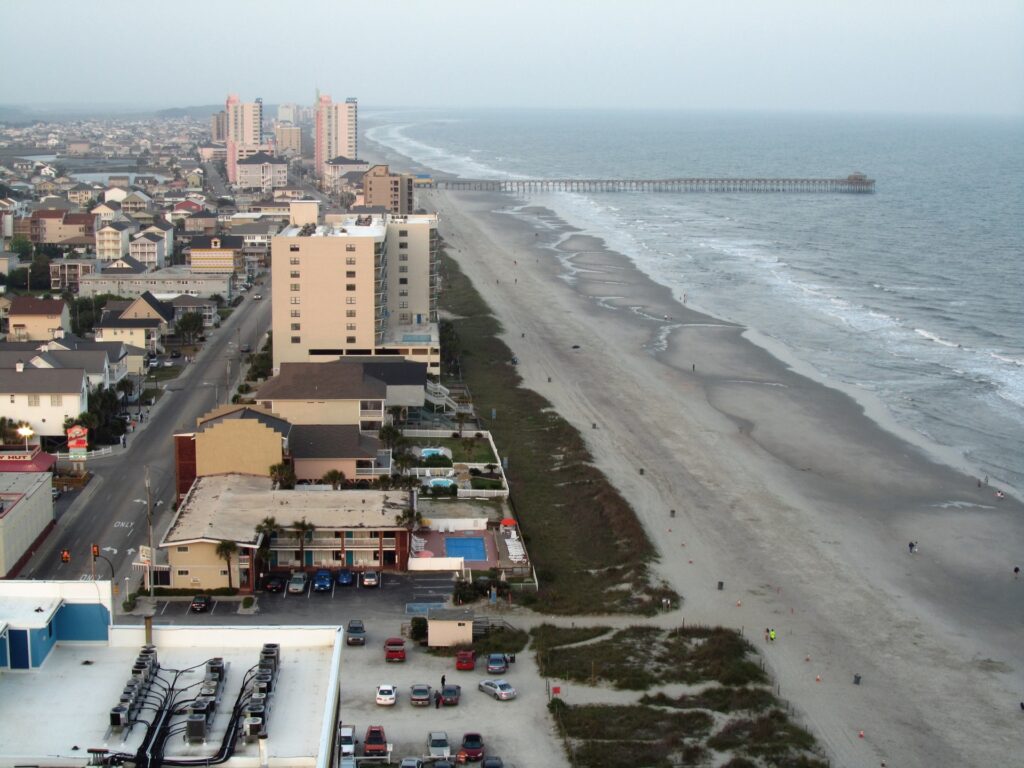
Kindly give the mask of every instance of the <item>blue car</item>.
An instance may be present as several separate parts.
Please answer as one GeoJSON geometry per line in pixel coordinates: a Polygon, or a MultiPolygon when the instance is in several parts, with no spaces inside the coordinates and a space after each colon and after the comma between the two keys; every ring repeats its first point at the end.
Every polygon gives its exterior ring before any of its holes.
{"type": "Polygon", "coordinates": [[[353,586],[355,579],[353,572],[346,568],[339,570],[336,577],[337,584],[340,586],[353,586]]]}
{"type": "Polygon", "coordinates": [[[312,585],[313,592],[330,592],[333,587],[331,573],[325,569],[320,569],[314,575],[312,585]]]}

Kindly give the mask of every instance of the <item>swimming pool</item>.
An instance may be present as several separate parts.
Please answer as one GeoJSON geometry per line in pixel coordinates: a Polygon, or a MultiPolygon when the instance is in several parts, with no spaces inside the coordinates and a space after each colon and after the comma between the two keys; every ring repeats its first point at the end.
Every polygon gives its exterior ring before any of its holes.
{"type": "Polygon", "coordinates": [[[449,478],[431,478],[428,484],[432,487],[450,487],[455,484],[455,481],[449,478]]]}
{"type": "Polygon", "coordinates": [[[485,544],[483,537],[462,537],[460,538],[447,538],[445,541],[445,554],[449,557],[461,557],[468,561],[486,561],[487,557],[485,544]]]}
{"type": "Polygon", "coordinates": [[[422,448],[420,454],[421,458],[424,459],[435,456],[443,455],[441,448],[422,448]]]}

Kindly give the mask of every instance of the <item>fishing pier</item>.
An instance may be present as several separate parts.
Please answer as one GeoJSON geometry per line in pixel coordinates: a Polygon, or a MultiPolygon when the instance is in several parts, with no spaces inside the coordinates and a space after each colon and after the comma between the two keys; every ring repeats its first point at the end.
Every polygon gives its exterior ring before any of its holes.
{"type": "Polygon", "coordinates": [[[539,192],[576,192],[585,193],[608,192],[681,192],[704,193],[847,193],[862,194],[875,192],[875,181],[860,173],[854,173],[844,178],[725,178],[707,177],[652,179],[470,179],[466,178],[434,179],[424,186],[445,190],[524,193],[539,192]]]}

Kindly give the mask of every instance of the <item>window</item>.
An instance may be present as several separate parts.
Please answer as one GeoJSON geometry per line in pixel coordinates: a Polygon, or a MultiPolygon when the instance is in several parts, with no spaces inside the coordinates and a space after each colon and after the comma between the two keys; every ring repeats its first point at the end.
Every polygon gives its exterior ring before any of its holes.
{"type": "Polygon", "coordinates": [[[291,339],[291,343],[296,344],[300,344],[301,342],[301,337],[297,336],[292,336],[291,339]]]}
{"type": "Polygon", "coordinates": [[[404,285],[408,284],[408,278],[404,277],[400,277],[402,278],[399,278],[399,283],[400,285],[404,285]]]}
{"type": "Polygon", "coordinates": [[[357,317],[356,316],[356,310],[346,310],[346,317],[353,318],[357,317]]]}
{"type": "Polygon", "coordinates": [[[408,271],[408,266],[406,265],[402,265],[400,266],[399,267],[399,273],[407,273],[408,271]]]}
{"type": "Polygon", "coordinates": [[[353,305],[357,303],[356,298],[357,297],[351,296],[350,297],[346,297],[346,304],[348,304],[353,305]]]}
{"type": "Polygon", "coordinates": [[[300,327],[300,323],[291,323],[291,330],[293,331],[297,331],[301,330],[300,327]]]}
{"type": "Polygon", "coordinates": [[[353,279],[357,276],[355,271],[347,271],[346,274],[346,278],[353,279]]]}
{"type": "Polygon", "coordinates": [[[355,331],[356,329],[356,324],[354,323],[347,323],[346,326],[346,330],[349,331],[355,331]]]}
{"type": "Polygon", "coordinates": [[[185,553],[189,552],[189,547],[188,545],[185,545],[181,546],[177,546],[175,551],[185,553]]]}
{"type": "Polygon", "coordinates": [[[289,285],[292,292],[296,292],[301,290],[301,285],[297,283],[293,283],[289,285]]]}
{"type": "Polygon", "coordinates": [[[356,285],[354,284],[346,284],[346,291],[355,291],[356,289],[356,285]]]}
{"type": "Polygon", "coordinates": [[[228,571],[225,569],[221,569],[220,571],[220,575],[223,577],[227,577],[228,575],[228,571]]]}
{"type": "Polygon", "coordinates": [[[402,309],[407,309],[408,307],[408,302],[406,301],[400,301],[399,304],[399,308],[402,309]]]}
{"type": "Polygon", "coordinates": [[[406,253],[401,253],[403,254],[399,254],[399,261],[402,262],[408,261],[408,254],[406,253]]]}
{"type": "Polygon", "coordinates": [[[407,297],[408,295],[408,290],[406,289],[400,289],[399,292],[399,296],[402,297],[407,297]]]}
{"type": "Polygon", "coordinates": [[[300,246],[297,244],[291,244],[289,247],[290,252],[297,252],[300,250],[300,246]]]}
{"type": "Polygon", "coordinates": [[[355,252],[357,247],[353,244],[347,244],[346,247],[346,251],[349,252],[355,252]]]}
{"type": "Polygon", "coordinates": [[[408,235],[408,230],[399,230],[399,237],[407,237],[408,235]]]}
{"type": "Polygon", "coordinates": [[[294,270],[290,272],[290,278],[295,279],[299,279],[300,277],[300,273],[298,270],[294,270]]]}
{"type": "Polygon", "coordinates": [[[50,396],[50,406],[62,406],[62,394],[54,394],[50,396]]]}
{"type": "Polygon", "coordinates": [[[301,304],[300,303],[300,297],[290,297],[290,304],[295,305],[301,304]]]}
{"type": "Polygon", "coordinates": [[[401,242],[398,244],[399,250],[404,250],[408,248],[408,243],[406,242],[401,242]]]}
{"type": "Polygon", "coordinates": [[[356,264],[356,259],[353,257],[346,257],[346,265],[353,266],[356,264]]]}
{"type": "Polygon", "coordinates": [[[293,318],[299,318],[301,313],[300,310],[291,310],[289,315],[293,318]]]}
{"type": "Polygon", "coordinates": [[[301,263],[298,257],[290,257],[289,262],[292,265],[297,266],[301,263]]]}
{"type": "MultiPolygon", "coordinates": [[[[400,313],[400,323],[406,324],[411,323],[411,317],[410,313],[400,313]]],[[[414,354],[417,350],[413,350],[414,354]]]]}
{"type": "Polygon", "coordinates": [[[189,576],[189,570],[187,569],[179,569],[175,572],[177,576],[189,576]]]}
{"type": "Polygon", "coordinates": [[[27,397],[28,402],[28,406],[32,407],[36,407],[40,405],[40,398],[38,394],[29,394],[27,397]]]}
{"type": "Polygon", "coordinates": [[[346,339],[346,343],[351,344],[357,343],[356,342],[356,337],[354,336],[347,336],[346,339]]]}

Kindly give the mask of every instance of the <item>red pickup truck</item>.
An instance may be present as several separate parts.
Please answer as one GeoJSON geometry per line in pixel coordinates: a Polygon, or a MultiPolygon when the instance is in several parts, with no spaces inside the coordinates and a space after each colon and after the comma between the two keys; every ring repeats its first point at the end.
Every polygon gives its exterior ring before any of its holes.
{"type": "Polygon", "coordinates": [[[406,651],[404,638],[396,637],[392,637],[385,640],[384,646],[386,662],[404,662],[406,659],[406,651]]]}
{"type": "Polygon", "coordinates": [[[457,652],[456,657],[455,666],[457,670],[470,671],[475,669],[476,658],[475,651],[471,650],[461,650],[457,652]]]}

